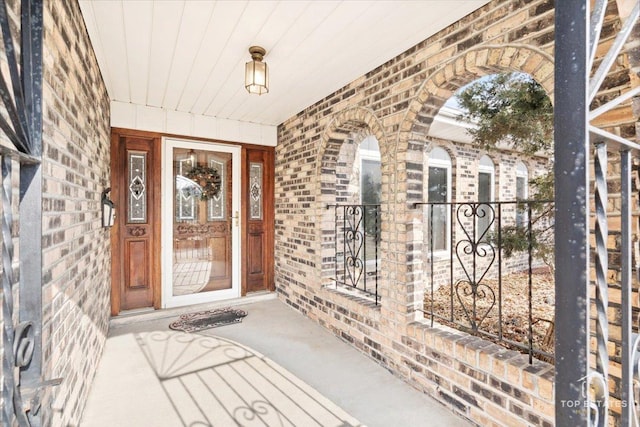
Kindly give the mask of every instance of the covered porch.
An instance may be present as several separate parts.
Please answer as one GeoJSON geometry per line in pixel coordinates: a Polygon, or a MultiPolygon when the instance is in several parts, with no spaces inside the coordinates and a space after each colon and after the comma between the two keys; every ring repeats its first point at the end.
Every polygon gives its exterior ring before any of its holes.
{"type": "MultiPolygon", "coordinates": [[[[2,423],[13,426],[72,426],[108,407],[106,400],[150,387],[174,421],[210,422],[185,387],[167,393],[164,380],[182,382],[187,371],[164,372],[152,361],[152,348],[171,358],[195,343],[204,348],[225,344],[254,361],[274,360],[265,367],[304,389],[312,404],[322,402],[328,416],[345,423],[377,425],[373,402],[395,403],[389,415],[410,414],[404,426],[431,420],[443,409],[482,426],[631,425],[637,418],[638,301],[638,186],[631,185],[638,173],[639,31],[640,4],[633,0],[526,0],[456,1],[468,9],[449,8],[450,2],[404,2],[420,12],[395,7],[396,2],[369,2],[372,21],[354,32],[352,23],[361,23],[360,2],[191,2],[118,2],[114,10],[110,2],[25,0],[0,3],[0,25],[3,37],[1,94],[2,226],[2,423]],[[554,150],[556,187],[555,364],[546,363],[463,331],[453,330],[430,320],[424,309],[429,248],[425,213],[415,207],[433,202],[429,186],[438,175],[448,195],[476,196],[486,152],[479,146],[454,144],[431,131],[439,111],[456,91],[473,80],[502,72],[525,72],[554,99],[556,129],[554,150]],[[196,289],[210,292],[214,253],[224,253],[225,299],[267,289],[273,292],[266,301],[256,302],[245,323],[210,331],[222,337],[175,335],[166,331],[169,296],[182,297],[170,287],[172,263],[192,255],[192,266],[206,276],[196,289]],[[379,166],[379,196],[373,203],[381,219],[365,227],[380,233],[372,259],[375,290],[363,294],[339,287],[336,211],[357,199],[365,159],[379,166]],[[161,257],[182,225],[168,226],[176,216],[172,190],[179,177],[170,174],[172,155],[193,173],[199,156],[212,171],[217,160],[232,159],[207,175],[238,177],[196,203],[196,193],[184,193],[181,221],[196,216],[207,226],[187,229],[185,239],[161,257]],[[265,60],[272,66],[272,92],[256,98],[241,87],[247,46],[262,37],[270,44],[265,60]],[[390,14],[378,7],[385,4],[401,14],[396,29],[412,28],[401,46],[391,42],[383,52],[368,34],[380,34],[390,14]],[[145,376],[141,384],[119,384],[115,394],[108,381],[136,377],[132,371],[116,376],[130,350],[145,376]],[[156,320],[124,326],[111,319],[114,314],[141,307],[155,312],[156,320]],[[408,395],[397,403],[386,394],[389,378],[404,380],[408,395]],[[120,305],[119,285],[143,293],[142,304],[120,305]],[[372,378],[369,401],[349,400],[362,390],[335,387],[343,382],[356,388],[372,378]],[[109,188],[119,195],[116,221],[107,214],[109,188]],[[452,14],[440,25],[432,25],[435,4],[452,14]],[[320,19],[316,6],[344,31],[337,32],[320,19]],[[308,38],[326,53],[321,59],[302,42],[308,38]],[[356,40],[369,50],[354,45],[341,57],[344,40],[356,40]],[[227,202],[216,217],[212,196],[227,202]],[[261,198],[260,184],[271,184],[269,197],[261,198]],[[353,358],[357,363],[345,371],[342,363],[353,358]],[[160,341],[178,345],[170,349],[155,345],[160,341]],[[248,284],[252,272],[262,287],[248,284]],[[352,378],[359,366],[372,366],[352,378]],[[325,76],[340,78],[316,85],[325,76]],[[280,8],[289,5],[299,8],[295,13],[280,8]],[[360,55],[367,60],[352,68],[360,55]],[[216,14],[227,7],[233,15],[216,14]]],[[[504,155],[484,182],[500,191],[519,178],[515,160],[504,155]]],[[[125,407],[109,412],[109,423],[128,413],[125,407]]],[[[474,302],[481,279],[468,283],[474,302]]],[[[204,363],[209,378],[220,374],[204,363]]],[[[484,242],[473,240],[469,246],[475,251],[484,242]]]]}
{"type": "Polygon", "coordinates": [[[448,408],[412,387],[340,339],[269,294],[231,302],[152,313],[112,320],[109,334],[80,426],[91,427],[121,425],[167,427],[179,425],[207,425],[362,426],[377,427],[403,426],[464,427],[472,424],[451,412],[448,408]],[[168,326],[180,312],[219,307],[233,306],[249,313],[240,323],[189,334],[170,330],[168,326]],[[225,384],[216,390],[212,375],[225,384]],[[252,365],[249,373],[238,364],[252,365]],[[192,376],[201,379],[202,383],[194,383],[192,376]],[[177,392],[175,382],[182,383],[177,392]],[[227,356],[218,359],[221,352],[227,356]]]}

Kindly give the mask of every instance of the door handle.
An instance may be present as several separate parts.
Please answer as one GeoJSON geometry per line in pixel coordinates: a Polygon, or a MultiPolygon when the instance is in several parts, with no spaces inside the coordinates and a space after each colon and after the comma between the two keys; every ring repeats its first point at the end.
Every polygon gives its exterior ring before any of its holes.
{"type": "Polygon", "coordinates": [[[239,212],[237,211],[236,210],[233,216],[234,222],[236,227],[239,226],[239,212]]]}

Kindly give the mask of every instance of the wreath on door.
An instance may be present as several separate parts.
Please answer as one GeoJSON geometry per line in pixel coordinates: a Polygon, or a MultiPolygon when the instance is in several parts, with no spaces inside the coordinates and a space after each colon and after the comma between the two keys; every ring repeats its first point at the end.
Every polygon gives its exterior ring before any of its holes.
{"type": "Polygon", "coordinates": [[[221,184],[222,180],[218,171],[214,168],[203,166],[194,166],[185,176],[199,185],[201,189],[200,194],[201,200],[209,200],[219,195],[221,188],[221,184]]]}

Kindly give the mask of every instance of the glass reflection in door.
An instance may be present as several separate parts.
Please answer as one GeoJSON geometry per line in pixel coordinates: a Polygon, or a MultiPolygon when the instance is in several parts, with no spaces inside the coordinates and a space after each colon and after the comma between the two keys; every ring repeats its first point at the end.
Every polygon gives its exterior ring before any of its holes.
{"type": "Polygon", "coordinates": [[[174,203],[173,224],[173,296],[179,296],[228,289],[232,288],[232,240],[231,189],[232,153],[180,148],[173,148],[174,203]]]}

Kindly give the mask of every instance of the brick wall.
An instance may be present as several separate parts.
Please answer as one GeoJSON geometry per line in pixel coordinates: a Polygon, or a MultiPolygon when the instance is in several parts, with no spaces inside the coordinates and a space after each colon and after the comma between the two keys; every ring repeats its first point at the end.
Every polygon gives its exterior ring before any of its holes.
{"type": "MultiPolygon", "coordinates": [[[[552,96],[553,88],[553,2],[548,0],[500,1],[496,0],[314,104],[279,126],[276,153],[276,282],[280,298],[312,318],[454,410],[482,425],[550,425],[553,421],[553,368],[540,361],[530,366],[517,354],[458,332],[451,332],[439,327],[431,329],[421,323],[425,273],[422,214],[411,205],[426,199],[423,182],[425,146],[432,142],[428,135],[430,125],[441,106],[459,87],[481,76],[501,71],[519,71],[531,74],[552,96]],[[329,290],[330,272],[324,268],[334,256],[330,236],[333,231],[332,214],[324,206],[336,202],[338,154],[344,141],[358,140],[358,135],[374,135],[379,142],[382,162],[382,264],[380,282],[381,305],[376,307],[357,298],[329,290]]],[[[611,93],[630,86],[625,60],[620,60],[605,82],[605,91],[611,93]]],[[[614,1],[610,1],[603,31],[603,45],[610,43],[620,25],[614,1]]],[[[635,135],[635,118],[625,107],[616,113],[614,130],[624,135],[635,135]]]]}
{"type": "Polygon", "coordinates": [[[414,322],[408,325],[407,333],[402,340],[404,345],[401,363],[406,367],[404,376],[415,386],[461,412],[483,427],[503,425],[510,426],[551,426],[554,415],[553,398],[554,368],[547,363],[536,360],[529,364],[528,356],[449,328],[442,327],[430,328],[423,322],[414,322]]]}
{"type": "Polygon", "coordinates": [[[47,389],[42,406],[44,425],[65,426],[78,425],[85,401],[105,340],[109,316],[110,264],[109,231],[101,227],[101,191],[109,185],[109,99],[76,1],[44,1],[43,163],[43,373],[45,379],[63,378],[62,385],[47,389]]]}

